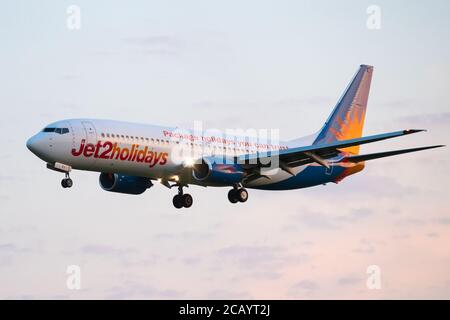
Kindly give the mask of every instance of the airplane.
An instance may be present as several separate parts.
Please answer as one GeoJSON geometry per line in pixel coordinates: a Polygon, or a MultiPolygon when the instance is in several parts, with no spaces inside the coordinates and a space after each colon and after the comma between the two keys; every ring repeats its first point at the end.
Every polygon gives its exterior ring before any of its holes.
{"type": "Polygon", "coordinates": [[[118,121],[91,119],[71,119],[54,122],[30,138],[26,144],[30,151],[47,163],[47,168],[65,174],[61,182],[62,188],[70,188],[74,184],[69,174],[73,169],[99,172],[99,183],[103,190],[124,194],[139,195],[154,185],[154,180],[169,188],[178,187],[178,192],[172,199],[176,209],[192,207],[193,197],[182,189],[190,185],[224,187],[231,187],[228,193],[228,199],[231,203],[246,202],[249,196],[247,189],[278,190],[291,190],[338,182],[363,170],[366,161],[444,146],[437,145],[359,155],[361,145],[421,132],[426,130],[410,129],[362,137],[362,133],[374,66],[361,65],[321,129],[316,133],[307,137],[286,141],[251,141],[246,137],[236,135],[228,137],[172,127],[138,124],[118,121]]]}

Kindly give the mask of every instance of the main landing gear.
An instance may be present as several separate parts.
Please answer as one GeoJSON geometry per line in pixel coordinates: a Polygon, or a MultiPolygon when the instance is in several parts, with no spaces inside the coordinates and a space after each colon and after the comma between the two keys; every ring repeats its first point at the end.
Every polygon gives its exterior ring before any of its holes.
{"type": "Polygon", "coordinates": [[[73,182],[69,175],[69,173],[66,173],[65,176],[65,178],[61,180],[61,186],[64,188],[71,188],[73,186],[73,182]]]}
{"type": "Polygon", "coordinates": [[[183,186],[178,186],[178,194],[173,197],[173,205],[178,209],[183,208],[181,207],[187,208],[191,207],[193,203],[193,199],[191,195],[189,194],[184,194],[183,191],[183,186]]]}
{"type": "Polygon", "coordinates": [[[228,198],[231,203],[244,202],[246,202],[248,199],[248,193],[246,189],[239,186],[240,185],[235,185],[228,193],[228,198]]]}

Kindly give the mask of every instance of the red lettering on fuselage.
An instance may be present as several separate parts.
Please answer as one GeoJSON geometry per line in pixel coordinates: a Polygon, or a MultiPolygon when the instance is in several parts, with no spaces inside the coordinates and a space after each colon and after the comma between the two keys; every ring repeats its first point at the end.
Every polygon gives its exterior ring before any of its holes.
{"type": "Polygon", "coordinates": [[[100,156],[101,159],[109,159],[109,153],[111,152],[113,145],[111,142],[108,141],[103,144],[103,151],[100,156]]]}
{"type": "Polygon", "coordinates": [[[89,143],[89,145],[88,143],[84,149],[83,155],[86,157],[90,157],[94,155],[95,147],[93,144],[89,143]]]}
{"type": "Polygon", "coordinates": [[[99,157],[99,153],[100,149],[102,146],[102,142],[100,141],[98,141],[96,146],[95,155],[94,153],[94,158],[98,158],[99,157]]]}
{"type": "Polygon", "coordinates": [[[142,149],[137,144],[133,144],[131,148],[125,147],[120,147],[117,143],[113,143],[109,141],[101,142],[103,141],[98,141],[96,145],[89,143],[87,145],[85,139],[81,139],[79,150],[72,148],[71,154],[75,157],[82,156],[88,158],[92,157],[101,159],[110,160],[126,161],[149,164],[150,169],[157,165],[165,165],[168,160],[168,152],[160,152],[149,150],[148,146],[142,149]]]}
{"type": "Polygon", "coordinates": [[[83,152],[85,144],[85,139],[82,139],[80,145],[80,147],[78,151],[74,148],[73,148],[71,152],[73,156],[76,156],[74,157],[80,156],[83,152]]]}
{"type": "Polygon", "coordinates": [[[154,160],[153,158],[153,163],[151,164],[150,165],[151,168],[155,166],[155,165],[159,163],[160,159],[161,159],[162,153],[155,153],[154,160]]]}

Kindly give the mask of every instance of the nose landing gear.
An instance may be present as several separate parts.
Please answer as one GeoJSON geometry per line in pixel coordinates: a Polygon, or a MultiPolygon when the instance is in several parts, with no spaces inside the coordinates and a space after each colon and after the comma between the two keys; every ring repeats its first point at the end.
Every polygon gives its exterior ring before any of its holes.
{"type": "Polygon", "coordinates": [[[61,186],[64,188],[71,188],[73,186],[73,182],[69,175],[69,173],[66,173],[66,177],[65,178],[61,180],[61,186]]]}
{"type": "Polygon", "coordinates": [[[173,197],[173,203],[174,207],[178,209],[183,208],[181,207],[187,208],[191,207],[193,203],[193,199],[191,195],[189,194],[184,194],[183,191],[183,186],[178,186],[178,194],[173,197]]]}
{"type": "Polygon", "coordinates": [[[228,198],[231,203],[244,202],[246,202],[248,199],[248,193],[246,189],[239,186],[239,185],[235,185],[228,193],[228,198]]]}
{"type": "Polygon", "coordinates": [[[56,162],[57,163],[51,164],[52,163],[47,163],[47,168],[51,170],[65,174],[65,178],[61,180],[61,186],[64,188],[70,188],[73,186],[73,182],[69,174],[72,169],[71,166],[56,162]]]}

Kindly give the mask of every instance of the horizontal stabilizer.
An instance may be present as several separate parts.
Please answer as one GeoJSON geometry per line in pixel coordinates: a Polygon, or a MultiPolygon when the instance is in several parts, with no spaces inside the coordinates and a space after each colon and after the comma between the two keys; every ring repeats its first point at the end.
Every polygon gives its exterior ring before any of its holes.
{"type": "Polygon", "coordinates": [[[260,154],[261,153],[248,154],[240,156],[239,161],[240,163],[251,160],[269,158],[274,156],[285,162],[288,166],[292,162],[298,161],[306,158],[311,159],[311,152],[324,159],[333,157],[340,153],[339,149],[375,142],[398,137],[424,131],[420,129],[408,129],[410,130],[405,130],[381,134],[357,138],[348,140],[336,141],[330,143],[320,144],[315,144],[308,146],[286,149],[288,150],[281,150],[271,151],[260,154]]]}
{"type": "Polygon", "coordinates": [[[430,146],[422,147],[407,149],[397,150],[384,152],[353,156],[347,157],[342,160],[342,162],[349,162],[356,163],[364,161],[370,160],[397,155],[407,153],[419,151],[436,148],[442,147],[445,145],[436,145],[434,146],[430,146]]]}

